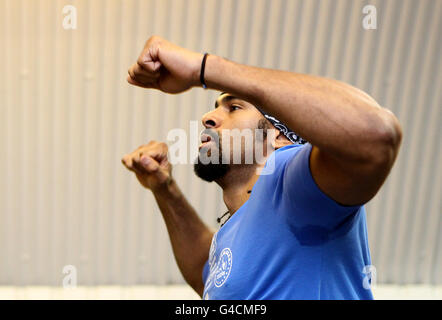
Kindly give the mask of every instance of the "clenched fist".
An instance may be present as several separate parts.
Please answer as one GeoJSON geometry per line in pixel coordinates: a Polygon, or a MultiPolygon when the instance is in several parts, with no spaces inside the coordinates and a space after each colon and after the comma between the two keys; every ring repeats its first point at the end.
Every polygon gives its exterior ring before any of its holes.
{"type": "Polygon", "coordinates": [[[127,81],[131,84],[145,88],[152,88],[160,90],[164,92],[173,94],[180,93],[200,84],[199,76],[203,54],[193,52],[178,46],[158,36],[152,36],[147,41],[136,63],[129,68],[127,81]]]}
{"type": "Polygon", "coordinates": [[[134,172],[140,183],[146,188],[155,191],[164,186],[167,186],[171,181],[171,175],[172,167],[167,158],[168,146],[164,143],[153,141],[151,141],[146,145],[141,146],[131,153],[124,156],[122,162],[130,171],[134,172]]]}

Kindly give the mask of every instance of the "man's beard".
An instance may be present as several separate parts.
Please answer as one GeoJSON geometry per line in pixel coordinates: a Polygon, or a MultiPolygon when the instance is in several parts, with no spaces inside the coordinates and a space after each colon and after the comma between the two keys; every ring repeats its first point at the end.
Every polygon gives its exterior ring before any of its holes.
{"type": "Polygon", "coordinates": [[[221,163],[221,162],[217,164],[212,163],[204,164],[199,161],[199,157],[195,160],[194,167],[194,171],[197,176],[202,179],[208,182],[212,182],[225,176],[229,170],[230,169],[230,165],[221,163]]]}
{"type": "Polygon", "coordinates": [[[204,147],[200,150],[199,154],[194,163],[194,171],[197,176],[202,179],[208,182],[212,182],[225,176],[230,169],[230,165],[227,163],[223,163],[223,155],[221,145],[221,139],[214,130],[207,130],[204,131],[213,137],[215,142],[213,149],[208,150],[204,147]],[[215,148],[218,153],[218,157],[217,161],[213,162],[201,161],[202,152],[206,152],[206,158],[211,155],[211,151],[215,151],[215,148]]]}

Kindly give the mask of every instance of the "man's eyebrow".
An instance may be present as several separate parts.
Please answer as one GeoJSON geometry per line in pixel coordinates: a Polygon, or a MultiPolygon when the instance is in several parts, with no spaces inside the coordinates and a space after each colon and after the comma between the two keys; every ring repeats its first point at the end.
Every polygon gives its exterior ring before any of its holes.
{"type": "MultiPolygon", "coordinates": [[[[230,95],[228,95],[224,97],[223,97],[221,101],[224,102],[228,102],[235,99],[239,99],[238,98],[234,96],[229,94],[230,95]]],[[[215,110],[218,106],[219,107],[218,101],[216,99],[215,104],[215,110]]],[[[220,96],[224,94],[225,94],[227,93],[222,93],[220,96]]]]}

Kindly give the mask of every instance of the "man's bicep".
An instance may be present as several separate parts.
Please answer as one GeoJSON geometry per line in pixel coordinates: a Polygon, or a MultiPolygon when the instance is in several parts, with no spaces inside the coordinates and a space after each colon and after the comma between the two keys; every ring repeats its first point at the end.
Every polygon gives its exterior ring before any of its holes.
{"type": "Polygon", "coordinates": [[[384,173],[375,171],[372,164],[356,162],[348,162],[339,160],[314,146],[313,145],[309,161],[311,173],[314,180],[318,186],[325,194],[338,203],[342,205],[349,206],[360,205],[364,204],[374,197],[381,186],[385,178],[384,173]]]}

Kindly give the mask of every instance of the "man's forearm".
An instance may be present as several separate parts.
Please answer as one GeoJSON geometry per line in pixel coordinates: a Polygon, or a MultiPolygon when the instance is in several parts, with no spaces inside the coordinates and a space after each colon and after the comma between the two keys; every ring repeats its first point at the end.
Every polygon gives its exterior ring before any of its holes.
{"type": "Polygon", "coordinates": [[[204,264],[208,257],[213,231],[203,223],[192,206],[188,202],[173,179],[170,184],[161,189],[154,192],[154,196],[163,215],[169,235],[176,261],[181,272],[186,281],[201,295],[203,290],[202,275],[202,271],[204,264]]]}
{"type": "Polygon", "coordinates": [[[351,159],[360,159],[365,156],[373,155],[373,150],[379,150],[381,154],[384,150],[378,148],[381,142],[388,146],[395,138],[398,122],[392,113],[378,105],[373,99],[363,92],[349,85],[335,80],[283,71],[259,68],[238,64],[217,56],[209,56],[206,63],[205,74],[205,80],[209,88],[231,93],[261,108],[284,122],[292,129],[305,139],[322,150],[351,159]]]}

